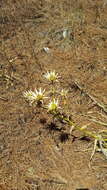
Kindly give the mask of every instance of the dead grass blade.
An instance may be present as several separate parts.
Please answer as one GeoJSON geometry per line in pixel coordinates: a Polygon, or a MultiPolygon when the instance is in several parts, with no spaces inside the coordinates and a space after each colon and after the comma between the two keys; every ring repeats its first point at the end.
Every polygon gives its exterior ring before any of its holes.
{"type": "Polygon", "coordinates": [[[93,101],[97,106],[105,112],[107,113],[107,107],[106,109],[105,105],[102,104],[104,103],[101,103],[94,98],[88,91],[87,93],[85,89],[84,91],[84,88],[79,84],[78,83],[78,82],[74,80],[75,85],[77,86],[80,91],[81,91],[93,101]]]}

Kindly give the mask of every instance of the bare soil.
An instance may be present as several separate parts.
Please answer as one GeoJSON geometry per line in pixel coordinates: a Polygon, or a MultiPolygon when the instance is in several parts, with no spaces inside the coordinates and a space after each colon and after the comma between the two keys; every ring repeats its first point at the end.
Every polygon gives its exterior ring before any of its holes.
{"type": "Polygon", "coordinates": [[[60,85],[69,90],[68,107],[68,112],[74,122],[79,126],[88,125],[88,130],[98,132],[107,128],[107,123],[107,0],[68,0],[64,1],[56,0],[1,0],[0,3],[0,190],[91,190],[107,190],[107,161],[102,153],[96,152],[92,160],[90,158],[93,148],[94,139],[88,137],[82,138],[82,133],[74,130],[69,136],[69,128],[59,123],[55,126],[52,123],[52,118],[42,108],[32,107],[27,103],[23,97],[23,92],[27,90],[41,87],[49,89],[50,87],[46,82],[42,76],[47,70],[56,70],[61,77],[60,85]],[[63,32],[66,28],[68,33],[66,38],[63,37],[63,32]],[[45,47],[49,48],[48,52],[45,51],[45,47]]]}

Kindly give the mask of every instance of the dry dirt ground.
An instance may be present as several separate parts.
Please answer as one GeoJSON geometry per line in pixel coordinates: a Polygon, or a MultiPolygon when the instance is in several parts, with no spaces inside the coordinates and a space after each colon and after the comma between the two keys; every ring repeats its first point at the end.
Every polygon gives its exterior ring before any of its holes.
{"type": "Polygon", "coordinates": [[[59,123],[55,126],[52,122],[51,117],[42,108],[30,107],[23,97],[23,92],[27,90],[41,87],[50,89],[49,85],[42,76],[47,70],[56,70],[61,77],[60,85],[69,90],[68,107],[68,111],[75,123],[80,126],[87,125],[89,130],[98,132],[107,128],[107,123],[107,0],[1,0],[0,3],[0,190],[107,190],[107,161],[103,154],[97,151],[90,162],[90,158],[93,148],[94,140],[88,137],[82,137],[82,133],[75,130],[69,136],[69,126],[65,127],[64,124],[59,123]],[[66,28],[67,34],[66,38],[63,37],[63,32],[66,28]],[[48,53],[44,48],[49,47],[48,53]]]}

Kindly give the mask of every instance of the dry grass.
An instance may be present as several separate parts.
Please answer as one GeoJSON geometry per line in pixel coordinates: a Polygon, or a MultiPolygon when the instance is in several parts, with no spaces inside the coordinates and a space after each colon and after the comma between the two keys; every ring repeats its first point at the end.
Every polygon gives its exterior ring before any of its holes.
{"type": "Polygon", "coordinates": [[[62,76],[61,81],[61,85],[69,89],[69,113],[76,124],[82,125],[89,124],[90,130],[95,131],[106,129],[107,118],[106,114],[107,110],[107,87],[106,89],[107,79],[106,75],[107,73],[107,22],[106,18],[107,8],[106,1],[78,0],[61,0],[17,0],[2,0],[0,3],[0,93],[0,183],[0,190],[75,190],[78,188],[87,188],[95,190],[107,189],[106,184],[107,179],[106,172],[106,162],[100,153],[95,154],[90,167],[89,166],[89,161],[92,150],[91,141],[83,140],[80,139],[81,134],[75,131],[72,136],[66,134],[69,128],[61,130],[59,122],[57,128],[50,128],[51,118],[45,113],[37,108],[29,107],[22,97],[23,91],[37,87],[50,87],[42,80],[42,75],[45,71],[54,69],[62,76]],[[64,29],[68,29],[68,35],[65,40],[62,35],[64,29]],[[48,47],[51,52],[47,53],[42,48],[48,47]],[[90,151],[89,144],[91,148],[90,151]]]}

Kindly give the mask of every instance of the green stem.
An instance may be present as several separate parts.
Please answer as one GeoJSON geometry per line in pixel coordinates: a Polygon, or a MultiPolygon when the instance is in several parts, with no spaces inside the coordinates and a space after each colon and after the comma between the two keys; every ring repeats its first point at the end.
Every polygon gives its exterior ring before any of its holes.
{"type": "MultiPolygon", "coordinates": [[[[83,127],[77,126],[73,121],[72,122],[69,118],[65,117],[59,113],[54,114],[54,118],[55,116],[56,118],[64,120],[69,126],[74,126],[75,128],[76,129],[83,132],[84,134],[95,139],[100,140],[100,139],[99,135],[93,133],[87,130],[82,128],[83,127]]],[[[106,138],[105,140],[107,140],[106,138]]]]}

